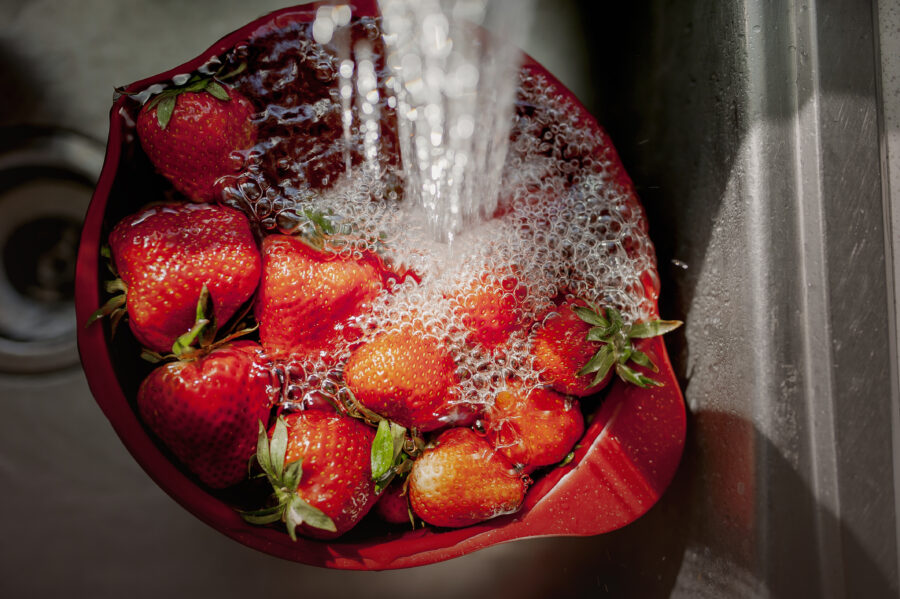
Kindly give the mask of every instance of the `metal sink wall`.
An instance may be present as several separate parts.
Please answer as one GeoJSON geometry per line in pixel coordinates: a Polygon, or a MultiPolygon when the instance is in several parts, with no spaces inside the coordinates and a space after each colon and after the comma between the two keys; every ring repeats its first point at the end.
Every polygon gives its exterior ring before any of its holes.
{"type": "MultiPolygon", "coordinates": [[[[573,89],[609,130],[647,207],[663,279],[662,314],[688,323],[668,344],[690,408],[688,452],[672,487],[650,514],[621,531],[588,539],[529,539],[416,570],[382,573],[332,572],[285,562],[245,549],[192,518],[159,490],[129,457],[91,398],[70,349],[60,344],[0,376],[0,530],[0,592],[1,596],[246,596],[250,593],[289,592],[339,597],[362,591],[369,597],[393,596],[403,587],[438,597],[640,596],[717,597],[893,596],[898,590],[895,452],[898,412],[888,194],[882,174],[877,5],[863,1],[652,0],[634,5],[548,0],[539,2],[528,51],[573,89]]],[[[0,5],[0,170],[12,159],[79,175],[82,191],[103,147],[113,87],[166,69],[198,54],[220,36],[285,2],[176,2],[8,0],[0,5]]],[[[9,351],[38,351],[20,344],[9,351]]]]}
{"type": "Polygon", "coordinates": [[[899,197],[889,191],[887,174],[897,172],[897,150],[883,113],[898,115],[897,93],[896,68],[882,72],[882,56],[897,48],[897,9],[888,3],[846,1],[724,2],[709,0],[681,3],[658,1],[598,7],[584,1],[594,87],[589,106],[609,130],[646,206],[663,276],[662,314],[685,319],[686,328],[668,343],[690,407],[689,446],[676,483],[651,515],[659,521],[635,523],[647,539],[665,539],[668,549],[657,554],[654,548],[615,571],[625,593],[690,597],[755,596],[792,597],[897,596],[897,497],[896,492],[898,405],[893,263],[890,221],[899,197]],[[634,586],[634,572],[656,577],[660,584],[634,586]]]}
{"type": "Polygon", "coordinates": [[[686,521],[686,549],[675,590],[688,596],[886,596],[897,592],[897,534],[895,482],[896,360],[885,201],[890,199],[882,186],[876,6],[866,2],[697,2],[684,11],[665,1],[622,10],[610,20],[631,28],[613,39],[638,39],[624,60],[600,71],[608,76],[599,110],[642,189],[664,274],[663,311],[687,320],[678,363],[692,417],[693,440],[680,482],[689,488],[666,499],[679,507],[686,521]]]}

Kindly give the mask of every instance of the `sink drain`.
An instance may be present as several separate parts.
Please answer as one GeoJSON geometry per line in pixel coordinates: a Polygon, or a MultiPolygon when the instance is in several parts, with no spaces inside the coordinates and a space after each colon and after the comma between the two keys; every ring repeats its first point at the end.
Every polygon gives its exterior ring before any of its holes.
{"type": "Polygon", "coordinates": [[[103,159],[102,149],[94,142],[70,132],[55,130],[0,130],[0,372],[37,373],[60,369],[77,363],[76,329],[74,302],[75,266],[80,229],[103,159]]]}

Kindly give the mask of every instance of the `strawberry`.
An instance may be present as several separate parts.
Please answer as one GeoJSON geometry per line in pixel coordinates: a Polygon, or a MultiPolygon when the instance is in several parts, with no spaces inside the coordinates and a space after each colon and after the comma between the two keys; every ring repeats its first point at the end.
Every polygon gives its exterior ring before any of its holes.
{"type": "Polygon", "coordinates": [[[387,487],[374,507],[373,511],[378,517],[386,522],[393,524],[409,524],[411,522],[406,492],[403,481],[394,481],[387,487]]]}
{"type": "Polygon", "coordinates": [[[527,473],[538,467],[559,463],[564,459],[584,432],[584,422],[577,400],[571,400],[549,389],[537,388],[526,394],[519,383],[510,383],[508,390],[498,394],[493,405],[485,413],[485,425],[488,439],[494,448],[527,473]]]}
{"type": "Polygon", "coordinates": [[[467,428],[453,428],[440,434],[433,448],[427,449],[414,463],[409,476],[408,489],[410,506],[416,515],[429,524],[446,527],[461,527],[502,515],[516,512],[523,502],[527,486],[527,479],[519,474],[508,460],[492,448],[486,440],[467,428]]]}
{"type": "Polygon", "coordinates": [[[261,344],[276,357],[284,357],[291,354],[328,357],[341,339],[349,334],[348,328],[354,317],[365,311],[382,289],[382,278],[372,261],[348,259],[312,248],[301,238],[283,235],[271,235],[264,239],[262,245],[263,264],[260,291],[255,303],[255,314],[259,322],[261,344]]]}
{"type": "Polygon", "coordinates": [[[558,314],[541,318],[543,325],[534,336],[532,353],[535,357],[535,365],[544,372],[545,377],[555,390],[561,393],[583,397],[600,391],[608,384],[612,376],[611,371],[600,381],[592,385],[594,376],[587,374],[578,377],[577,372],[589,361],[597,350],[596,345],[585,340],[591,327],[572,310],[575,304],[567,302],[557,309],[558,314]]]}
{"type": "Polygon", "coordinates": [[[110,248],[120,279],[109,287],[123,290],[125,294],[114,298],[94,314],[90,322],[125,303],[131,329],[139,342],[145,347],[157,353],[168,353],[177,338],[191,329],[196,319],[196,306],[204,285],[208,287],[216,323],[224,323],[251,297],[259,281],[261,259],[247,219],[239,211],[215,205],[175,204],[156,206],[126,218],[117,224],[110,235],[110,248]]]}
{"type": "Polygon", "coordinates": [[[308,409],[279,418],[272,430],[270,442],[263,425],[259,424],[257,460],[274,490],[275,506],[242,514],[247,521],[256,524],[264,524],[281,520],[286,524],[289,535],[295,540],[298,526],[304,535],[322,539],[336,538],[352,528],[372,508],[378,497],[371,473],[370,456],[375,431],[362,422],[331,410],[308,409]]]}
{"type": "Polygon", "coordinates": [[[522,317],[521,306],[526,290],[513,275],[497,276],[486,273],[470,282],[452,296],[453,310],[464,326],[470,333],[470,339],[490,350],[505,342],[513,331],[519,326],[522,317]]]}
{"type": "Polygon", "coordinates": [[[583,397],[597,393],[609,383],[614,372],[625,381],[643,387],[660,384],[653,379],[631,368],[627,363],[631,361],[655,372],[656,368],[645,354],[633,346],[632,340],[657,336],[673,330],[683,323],[676,321],[657,320],[629,325],[624,322],[618,310],[610,307],[603,310],[580,300],[568,300],[554,311],[547,312],[542,319],[543,326],[535,333],[532,350],[536,365],[554,389],[561,393],[583,397]]]}
{"type": "Polygon", "coordinates": [[[257,440],[257,421],[267,420],[271,403],[271,376],[258,345],[248,341],[239,341],[215,349],[198,357],[165,364],[152,371],[140,386],[137,396],[137,408],[144,422],[185,466],[205,484],[214,488],[225,488],[246,478],[248,461],[253,454],[257,440]]]}
{"type": "Polygon", "coordinates": [[[194,76],[185,85],[163,91],[142,107],[137,119],[137,131],[142,147],[157,170],[170,181],[176,189],[195,202],[209,202],[214,200],[215,183],[220,177],[237,171],[241,163],[233,153],[251,148],[256,140],[256,128],[251,119],[253,108],[250,102],[233,89],[213,79],[194,76]]]}
{"type": "Polygon", "coordinates": [[[454,389],[457,383],[454,359],[444,343],[429,335],[416,326],[406,325],[384,331],[371,341],[355,350],[344,368],[344,381],[356,399],[366,408],[405,427],[425,432],[437,429],[455,420],[461,412],[454,404],[456,397],[454,389]]]}

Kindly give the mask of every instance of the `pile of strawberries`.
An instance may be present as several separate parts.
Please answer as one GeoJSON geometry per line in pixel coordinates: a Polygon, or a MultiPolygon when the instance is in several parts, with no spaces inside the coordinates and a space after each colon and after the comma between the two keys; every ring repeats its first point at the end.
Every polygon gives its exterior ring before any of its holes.
{"type": "Polygon", "coordinates": [[[257,477],[271,482],[271,497],[259,497],[257,509],[241,512],[247,521],[262,525],[283,522],[288,534],[333,539],[354,527],[371,510],[389,523],[421,522],[440,527],[460,527],[519,510],[535,471],[566,462],[586,427],[578,399],[598,394],[616,373],[630,384],[653,385],[655,367],[631,340],[659,335],[679,325],[665,320],[628,325],[617,311],[569,298],[533,323],[523,323],[517,303],[523,301],[516,278],[476,278],[450,301],[456,316],[469,331],[469,341],[489,352],[501,350],[515,329],[532,326],[531,350],[546,384],[534,390],[513,379],[488,407],[465,404],[453,355],[437,335],[418,324],[400,322],[364,343],[357,322],[395,282],[411,274],[395,272],[378,254],[365,252],[357,259],[332,252],[328,226],[317,226],[315,214],[301,236],[265,232],[240,211],[218,204],[216,182],[241,170],[241,153],[258,142],[251,102],[217,78],[195,76],[182,86],[163,91],[141,108],[136,131],[147,157],[185,201],[148,206],[116,223],[109,236],[110,259],[118,278],[107,285],[113,296],[93,317],[110,317],[113,331],[123,316],[147,359],[159,363],[139,387],[135,404],[144,423],[176,459],[205,486],[220,490],[257,477]],[[332,360],[342,376],[341,401],[285,402],[284,388],[291,365],[332,360]],[[347,361],[335,359],[338,346],[353,348],[347,361]]]}

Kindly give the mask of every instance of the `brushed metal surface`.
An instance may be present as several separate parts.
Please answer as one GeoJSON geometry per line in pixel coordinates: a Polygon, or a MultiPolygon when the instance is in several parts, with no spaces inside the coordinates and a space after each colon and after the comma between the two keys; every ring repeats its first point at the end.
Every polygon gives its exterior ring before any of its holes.
{"type": "Polygon", "coordinates": [[[877,6],[870,2],[693,2],[689,7],[661,1],[616,10],[610,21],[624,29],[599,46],[609,56],[622,39],[635,40],[617,63],[600,66],[596,78],[607,82],[598,109],[642,192],[663,271],[663,312],[687,321],[677,358],[692,416],[692,447],[681,474],[690,481],[665,498],[685,509],[685,549],[672,594],[676,596],[894,596],[897,591],[896,501],[892,444],[896,405],[893,322],[885,260],[890,257],[885,228],[879,154],[877,6]]]}

